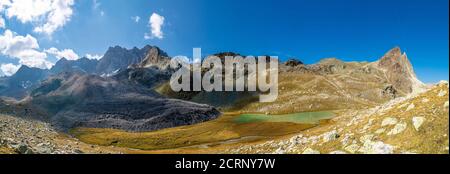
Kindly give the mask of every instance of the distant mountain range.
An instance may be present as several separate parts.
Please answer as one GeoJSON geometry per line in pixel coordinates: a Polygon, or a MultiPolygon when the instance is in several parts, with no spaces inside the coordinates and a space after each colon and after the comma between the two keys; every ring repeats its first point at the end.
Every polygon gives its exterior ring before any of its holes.
{"type": "Polygon", "coordinates": [[[56,75],[65,72],[75,72],[91,74],[103,76],[112,76],[122,70],[126,70],[129,66],[144,67],[149,67],[153,66],[158,67],[167,67],[169,58],[166,53],[156,47],[148,45],[140,49],[136,48],[130,49],[123,48],[118,46],[110,47],[100,60],[90,59],[84,57],[77,60],[67,60],[66,58],[62,58],[56,62],[56,64],[49,70],[28,67],[24,65],[13,75],[10,77],[2,77],[0,80],[0,96],[11,97],[17,99],[21,99],[26,97],[32,87],[36,87],[39,83],[52,75],[56,75]],[[157,61],[161,59],[160,63],[157,61]]]}

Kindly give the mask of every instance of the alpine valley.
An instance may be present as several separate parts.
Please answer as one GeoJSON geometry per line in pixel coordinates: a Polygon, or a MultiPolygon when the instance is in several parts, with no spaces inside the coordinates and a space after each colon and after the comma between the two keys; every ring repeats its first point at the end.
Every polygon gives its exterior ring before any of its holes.
{"type": "MultiPolygon", "coordinates": [[[[70,60],[62,58],[50,69],[40,69],[23,66],[12,76],[0,77],[0,153],[21,154],[119,153],[228,153],[351,154],[385,154],[418,153],[449,154],[449,84],[445,81],[435,84],[424,84],[416,76],[407,55],[397,47],[390,50],[376,62],[345,62],[335,58],[325,58],[315,64],[304,64],[301,60],[293,59],[279,63],[278,100],[268,103],[259,103],[259,92],[225,92],[221,91],[175,92],[170,88],[169,81],[175,70],[169,66],[171,57],[158,47],[148,45],[141,48],[126,49],[119,46],[110,47],[100,60],[84,58],[70,60]]],[[[222,59],[239,53],[226,52],[214,54],[222,59]]]]}

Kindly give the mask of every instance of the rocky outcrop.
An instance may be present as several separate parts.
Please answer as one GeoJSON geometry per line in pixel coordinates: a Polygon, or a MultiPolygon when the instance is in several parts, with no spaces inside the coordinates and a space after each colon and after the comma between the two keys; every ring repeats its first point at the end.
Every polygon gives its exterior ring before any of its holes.
{"type": "Polygon", "coordinates": [[[169,81],[171,76],[173,72],[171,69],[162,70],[156,67],[152,67],[144,68],[134,67],[136,68],[129,68],[120,72],[114,76],[112,77],[115,79],[119,81],[132,82],[136,84],[139,84],[151,89],[168,81],[169,81]]]}
{"type": "Polygon", "coordinates": [[[377,63],[376,61],[378,67],[383,70],[386,76],[388,82],[392,84],[394,88],[405,94],[413,93],[422,91],[425,86],[423,83],[418,80],[415,74],[412,66],[410,62],[407,57],[406,53],[402,53],[400,48],[396,47],[391,50],[384,55],[377,63]]]}
{"type": "Polygon", "coordinates": [[[442,83],[434,85],[422,93],[395,98],[386,103],[367,109],[367,108],[356,110],[351,108],[347,111],[341,112],[328,124],[315,127],[294,136],[252,144],[236,146],[229,148],[225,153],[252,153],[265,154],[270,153],[274,154],[279,153],[298,154],[302,153],[306,154],[317,153],[334,153],[339,152],[353,154],[410,154],[414,153],[423,154],[449,154],[449,146],[448,133],[449,129],[448,92],[448,83],[442,83]],[[443,104],[447,104],[447,107],[443,107],[443,104]]]}
{"type": "Polygon", "coordinates": [[[152,67],[156,67],[160,69],[164,70],[168,68],[170,64],[170,59],[168,55],[158,47],[151,47],[149,51],[147,53],[144,59],[139,63],[139,67],[146,68],[152,67]]]}
{"type": "Polygon", "coordinates": [[[77,60],[68,60],[64,58],[61,58],[50,70],[50,72],[54,74],[58,74],[64,72],[83,72],[87,73],[92,74],[96,73],[96,69],[98,62],[98,60],[93,59],[89,59],[84,57],[77,60]]]}
{"type": "Polygon", "coordinates": [[[65,136],[61,136],[56,130],[52,128],[50,124],[34,120],[30,120],[14,117],[7,115],[0,114],[0,153],[21,154],[65,154],[96,153],[103,154],[120,153],[120,150],[113,150],[110,148],[104,148],[94,145],[89,145],[78,141],[78,140],[65,136]],[[7,151],[2,151],[2,149],[7,149],[7,151]]]}
{"type": "Polygon", "coordinates": [[[120,70],[126,69],[128,66],[142,62],[149,51],[151,50],[152,46],[146,45],[148,46],[142,47],[144,48],[139,49],[135,47],[132,49],[128,49],[120,47],[121,46],[110,47],[104,55],[102,59],[101,58],[96,68],[96,70],[97,74],[102,75],[107,75],[120,70]]]}
{"type": "Polygon", "coordinates": [[[398,96],[398,92],[397,91],[394,87],[393,85],[388,85],[385,87],[384,88],[381,93],[381,95],[390,97],[391,98],[396,98],[398,96]]]}
{"type": "Polygon", "coordinates": [[[303,65],[304,63],[301,61],[293,58],[288,60],[283,64],[290,67],[295,67],[299,65],[303,65]]]}

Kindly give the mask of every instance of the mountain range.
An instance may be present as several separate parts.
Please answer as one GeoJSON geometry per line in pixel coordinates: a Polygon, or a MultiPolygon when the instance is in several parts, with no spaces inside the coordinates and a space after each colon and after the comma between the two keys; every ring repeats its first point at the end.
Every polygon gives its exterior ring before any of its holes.
{"type": "MultiPolygon", "coordinates": [[[[56,129],[63,132],[69,132],[83,128],[122,130],[129,132],[165,131],[169,128],[190,125],[194,127],[183,127],[183,133],[177,133],[171,129],[167,130],[182,141],[166,147],[191,142],[180,135],[197,137],[198,131],[195,125],[204,122],[208,122],[197,127],[213,124],[212,131],[216,130],[214,124],[221,125],[229,118],[228,114],[260,113],[270,115],[325,111],[332,111],[349,115],[354,111],[363,111],[405,98],[417,95],[432,88],[417,79],[412,66],[406,54],[397,47],[390,50],[378,60],[373,62],[345,62],[335,58],[326,58],[315,64],[304,64],[301,60],[291,59],[279,63],[279,93],[276,101],[269,103],[258,102],[259,92],[244,91],[240,92],[205,91],[191,92],[176,92],[171,90],[169,83],[171,76],[176,70],[169,67],[170,58],[167,53],[155,46],[127,49],[116,46],[108,49],[103,58],[96,60],[84,58],[74,60],[60,59],[50,70],[46,70],[22,66],[13,76],[0,78],[0,113],[49,123],[56,129]],[[190,128],[197,131],[190,135],[190,128]],[[224,117],[218,118],[225,113],[224,117]]],[[[205,137],[213,136],[217,139],[234,131],[248,130],[232,123],[238,128],[228,130],[230,126],[219,129],[220,136],[206,130],[205,137]]],[[[224,61],[226,57],[241,54],[230,52],[213,54],[224,61]]],[[[259,130],[269,125],[261,123],[261,125],[249,125],[255,130],[259,130]]],[[[149,141],[144,139],[134,139],[125,141],[132,142],[149,141]]],[[[119,140],[124,136],[113,137],[119,133],[106,134],[119,140]]],[[[276,134],[276,130],[270,125],[268,130],[274,129],[269,135],[276,134]]],[[[95,143],[101,140],[83,139],[89,142],[95,143]]],[[[200,138],[202,142],[209,142],[208,138],[200,138]]],[[[158,146],[161,145],[160,138],[156,138],[158,146]]]]}

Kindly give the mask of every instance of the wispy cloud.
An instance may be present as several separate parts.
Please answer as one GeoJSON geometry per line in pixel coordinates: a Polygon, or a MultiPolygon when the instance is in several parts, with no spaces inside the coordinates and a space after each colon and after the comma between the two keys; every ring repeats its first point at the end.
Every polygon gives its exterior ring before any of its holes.
{"type": "Polygon", "coordinates": [[[90,54],[86,54],[85,57],[89,59],[94,59],[98,60],[102,58],[103,56],[104,55],[90,54]]]}
{"type": "Polygon", "coordinates": [[[57,59],[65,58],[69,60],[75,60],[79,59],[78,53],[77,55],[72,49],[68,49],[60,50],[54,47],[52,47],[52,48],[44,50],[44,52],[49,53],[47,54],[54,55],[57,59]]]}
{"type": "Polygon", "coordinates": [[[140,17],[138,16],[133,16],[135,17],[131,17],[131,18],[134,22],[139,23],[140,19],[140,17]]]}
{"type": "Polygon", "coordinates": [[[100,7],[101,3],[100,4],[99,0],[93,0],[92,4],[93,4],[92,8],[93,6],[93,9],[98,9],[100,7]]]}

